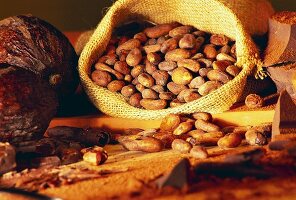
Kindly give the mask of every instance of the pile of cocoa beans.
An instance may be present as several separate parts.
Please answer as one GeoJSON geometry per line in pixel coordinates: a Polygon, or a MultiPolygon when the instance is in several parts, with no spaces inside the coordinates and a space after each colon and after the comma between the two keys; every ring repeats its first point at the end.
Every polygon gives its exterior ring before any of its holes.
{"type": "Polygon", "coordinates": [[[104,53],[94,65],[91,77],[95,84],[104,87],[113,92],[120,92],[132,106],[151,110],[163,109],[169,107],[175,107],[195,100],[210,93],[229,81],[239,74],[240,70],[236,65],[236,51],[235,42],[224,35],[216,34],[211,34],[198,30],[192,26],[175,23],[169,23],[149,27],[129,38],[125,36],[118,37],[114,36],[110,41],[104,53]]]}
{"type": "Polygon", "coordinates": [[[138,129],[130,129],[126,130],[125,135],[119,137],[118,140],[127,150],[134,150],[148,152],[157,152],[162,150],[165,148],[171,148],[181,153],[190,153],[191,156],[197,158],[206,158],[208,154],[205,147],[210,146],[218,146],[222,148],[235,148],[242,144],[262,146],[268,143],[268,139],[271,134],[271,124],[264,124],[256,126],[229,126],[223,127],[219,126],[214,122],[211,114],[203,112],[198,112],[190,115],[172,114],[167,115],[162,121],[160,127],[157,129],[150,129],[146,130],[138,129]]]}

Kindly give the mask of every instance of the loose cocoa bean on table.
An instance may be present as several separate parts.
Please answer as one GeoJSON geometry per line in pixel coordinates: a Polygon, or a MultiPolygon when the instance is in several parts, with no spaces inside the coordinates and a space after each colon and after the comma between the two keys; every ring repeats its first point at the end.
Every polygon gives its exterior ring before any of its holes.
{"type": "Polygon", "coordinates": [[[195,100],[210,93],[225,84],[239,74],[241,69],[235,65],[236,61],[235,41],[233,41],[224,35],[218,34],[210,34],[197,29],[189,25],[183,25],[175,23],[160,24],[145,29],[141,32],[136,33],[131,39],[126,36],[117,37],[115,34],[110,41],[104,53],[97,61],[92,72],[91,77],[95,84],[106,88],[112,92],[120,92],[132,106],[152,110],[163,109],[169,107],[176,107],[195,100]],[[186,90],[190,88],[195,90],[186,90]]]}

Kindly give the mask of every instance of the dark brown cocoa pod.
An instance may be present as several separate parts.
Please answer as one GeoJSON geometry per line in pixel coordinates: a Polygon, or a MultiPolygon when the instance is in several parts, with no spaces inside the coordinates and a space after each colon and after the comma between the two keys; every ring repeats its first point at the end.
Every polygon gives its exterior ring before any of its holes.
{"type": "Polygon", "coordinates": [[[1,21],[0,22],[0,52],[2,52],[0,56],[0,64],[6,64],[25,69],[31,71],[50,83],[51,87],[57,91],[59,97],[65,97],[74,92],[77,88],[79,79],[77,69],[77,64],[78,58],[72,46],[66,37],[52,25],[36,17],[28,15],[20,15],[7,18],[1,21]]]}
{"type": "Polygon", "coordinates": [[[7,67],[3,68],[0,68],[0,142],[8,141],[13,143],[42,137],[51,120],[56,113],[58,102],[56,94],[46,81],[37,76],[33,73],[17,67],[7,67]]]}

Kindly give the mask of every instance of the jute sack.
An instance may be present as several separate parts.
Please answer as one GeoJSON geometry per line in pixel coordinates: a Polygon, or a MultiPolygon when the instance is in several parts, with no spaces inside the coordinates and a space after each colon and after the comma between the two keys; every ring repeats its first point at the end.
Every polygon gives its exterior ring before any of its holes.
{"type": "Polygon", "coordinates": [[[254,69],[261,64],[257,48],[251,38],[250,34],[262,34],[266,29],[267,18],[274,12],[267,0],[237,0],[233,1],[221,0],[168,0],[164,1],[154,0],[118,0],[112,6],[99,24],[82,51],[79,62],[79,71],[82,84],[90,99],[96,107],[106,114],[116,117],[140,119],[156,119],[161,118],[170,113],[191,113],[199,111],[214,113],[218,113],[228,110],[238,99],[242,94],[243,89],[246,84],[247,76],[254,72],[254,69]],[[135,108],[127,103],[122,95],[118,93],[113,93],[106,89],[97,85],[90,79],[91,67],[103,53],[111,37],[113,29],[126,22],[139,19],[151,21],[159,24],[176,21],[185,25],[191,25],[206,32],[224,34],[230,38],[236,40],[237,61],[237,65],[242,68],[240,74],[223,86],[209,94],[199,99],[174,108],[170,108],[159,110],[147,110],[135,108]],[[259,18],[254,17],[256,11],[262,13],[259,18]],[[249,18],[240,19],[245,13],[249,18]]]}

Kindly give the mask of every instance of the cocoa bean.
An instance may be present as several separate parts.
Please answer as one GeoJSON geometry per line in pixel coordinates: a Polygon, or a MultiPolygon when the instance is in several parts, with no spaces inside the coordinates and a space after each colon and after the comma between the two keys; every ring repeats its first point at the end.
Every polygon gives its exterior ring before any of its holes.
{"type": "Polygon", "coordinates": [[[166,35],[173,29],[177,26],[179,25],[176,23],[168,23],[166,24],[162,24],[151,27],[145,29],[144,32],[149,38],[158,38],[158,37],[166,35]]]}
{"type": "Polygon", "coordinates": [[[187,49],[191,49],[195,47],[196,45],[196,40],[194,36],[195,35],[190,34],[186,34],[180,39],[179,43],[179,47],[182,48],[187,49]]]}
{"type": "Polygon", "coordinates": [[[146,73],[143,73],[139,75],[138,78],[139,83],[140,83],[144,86],[149,88],[153,86],[155,83],[155,81],[152,76],[146,73]]]}
{"type": "Polygon", "coordinates": [[[206,149],[204,147],[200,146],[193,146],[189,153],[190,153],[190,156],[197,159],[204,159],[208,157],[208,153],[206,149]]]}
{"type": "Polygon", "coordinates": [[[186,85],[190,83],[193,78],[193,76],[186,68],[182,67],[177,67],[179,68],[174,69],[172,75],[172,81],[177,84],[182,85],[186,85]]]}
{"type": "Polygon", "coordinates": [[[158,99],[158,93],[151,89],[145,89],[140,93],[142,93],[142,97],[145,99],[158,99]]]}
{"type": "Polygon", "coordinates": [[[145,109],[150,110],[157,110],[166,108],[167,104],[167,101],[162,99],[157,100],[149,99],[143,99],[140,101],[140,105],[144,107],[145,109]]]}
{"type": "Polygon", "coordinates": [[[192,148],[192,145],[189,143],[181,139],[175,139],[172,143],[172,149],[184,154],[187,153],[189,153],[192,148]]]}
{"type": "Polygon", "coordinates": [[[220,131],[220,127],[212,123],[201,119],[197,119],[195,122],[195,127],[198,129],[200,129],[206,132],[215,132],[220,131]]]}
{"type": "Polygon", "coordinates": [[[185,49],[175,49],[173,50],[172,50],[166,53],[165,58],[166,61],[178,61],[182,59],[185,59],[190,58],[191,54],[190,51],[189,51],[185,49]]]}
{"type": "Polygon", "coordinates": [[[132,49],[129,53],[126,58],[126,63],[130,66],[135,66],[139,64],[140,64],[140,63],[142,59],[142,54],[140,49],[139,48],[136,48],[132,49]]]}
{"type": "Polygon", "coordinates": [[[208,94],[222,86],[222,83],[221,83],[217,81],[207,81],[207,82],[200,86],[198,90],[199,94],[203,96],[207,95],[208,94]]]}
{"type": "Polygon", "coordinates": [[[129,51],[133,49],[138,48],[142,45],[141,44],[140,40],[136,39],[131,39],[127,41],[121,44],[120,43],[116,50],[116,54],[119,55],[120,55],[120,54],[122,50],[126,50],[129,51]]]}
{"type": "Polygon", "coordinates": [[[92,72],[91,77],[94,82],[98,85],[104,87],[105,87],[112,81],[112,77],[111,76],[108,72],[99,70],[96,70],[92,72]]]}
{"type": "Polygon", "coordinates": [[[123,81],[117,80],[113,80],[115,81],[111,81],[107,86],[108,90],[110,90],[112,92],[116,92],[121,91],[121,89],[125,86],[125,82],[123,81]]]}
{"type": "Polygon", "coordinates": [[[185,26],[180,26],[175,28],[170,31],[169,32],[169,36],[171,37],[175,37],[180,35],[184,35],[185,34],[190,33],[192,32],[194,28],[192,26],[184,25],[185,26]]]}
{"type": "Polygon", "coordinates": [[[184,60],[179,60],[177,63],[178,67],[183,67],[190,70],[191,71],[195,73],[197,73],[199,71],[200,67],[201,67],[199,62],[195,60],[189,59],[182,59],[184,60]]]}

